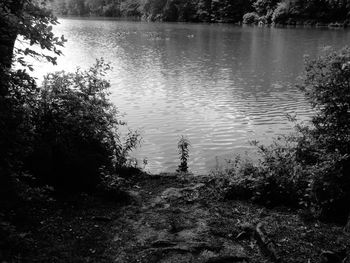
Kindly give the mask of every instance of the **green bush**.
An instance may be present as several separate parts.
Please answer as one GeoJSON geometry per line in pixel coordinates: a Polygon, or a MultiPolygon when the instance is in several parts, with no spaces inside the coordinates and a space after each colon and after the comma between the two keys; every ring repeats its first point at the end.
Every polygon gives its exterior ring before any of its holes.
{"type": "MultiPolygon", "coordinates": [[[[10,0],[0,2],[1,23],[0,30],[3,36],[8,36],[0,39],[0,180],[0,196],[9,200],[10,193],[15,199],[19,192],[17,188],[20,181],[34,185],[38,182],[33,180],[33,175],[43,183],[53,185],[56,189],[77,191],[83,189],[94,189],[101,181],[101,175],[114,174],[127,164],[128,152],[134,148],[140,139],[137,133],[130,132],[124,143],[121,139],[118,128],[126,123],[120,122],[118,112],[108,98],[109,82],[103,79],[109,66],[102,61],[98,61],[95,66],[86,71],[78,70],[74,73],[59,72],[47,75],[44,80],[42,87],[38,88],[37,83],[25,70],[16,70],[11,67],[16,63],[32,71],[32,66],[26,62],[26,57],[43,58],[55,65],[57,57],[51,56],[63,54],[59,48],[63,46],[66,40],[62,37],[57,37],[52,33],[53,25],[58,24],[57,20],[46,7],[45,1],[21,1],[17,4],[10,0]],[[14,44],[18,36],[28,40],[31,47],[25,48],[15,48],[14,44]],[[40,52],[31,48],[33,44],[50,53],[40,52]]],[[[75,1],[74,5],[81,11],[86,7],[84,1],[75,1]]],[[[96,10],[101,10],[100,5],[95,5],[96,10]]]]}
{"type": "Polygon", "coordinates": [[[350,200],[350,93],[350,48],[345,48],[338,52],[331,52],[317,59],[307,61],[306,71],[304,83],[301,87],[316,113],[312,119],[312,125],[308,132],[306,137],[308,140],[300,145],[299,156],[308,155],[312,158],[310,163],[316,170],[313,186],[314,200],[319,209],[321,216],[328,217],[334,215],[345,216],[350,210],[349,204],[350,200]]]}
{"type": "Polygon", "coordinates": [[[37,87],[33,79],[24,71],[20,70],[14,71],[5,68],[0,66],[0,115],[0,197],[6,196],[8,200],[10,194],[14,194],[14,187],[13,182],[16,181],[22,167],[23,160],[31,151],[32,140],[33,136],[32,113],[32,108],[35,103],[35,99],[38,93],[37,87]]]}
{"type": "Polygon", "coordinates": [[[265,15],[269,13],[273,12],[273,11],[276,7],[278,2],[280,2],[277,0],[256,0],[253,4],[253,6],[256,11],[259,15],[265,15]]]}
{"type": "Polygon", "coordinates": [[[319,218],[341,221],[345,220],[350,211],[350,86],[350,49],[346,48],[338,52],[332,52],[313,60],[307,60],[306,65],[306,71],[303,84],[299,87],[309,100],[315,112],[308,126],[304,126],[299,124],[295,126],[296,132],[290,135],[278,138],[269,146],[258,145],[260,160],[256,163],[243,161],[235,162],[232,169],[227,172],[232,175],[229,195],[236,197],[250,198],[263,204],[297,206],[311,209],[319,218]]]}
{"type": "Polygon", "coordinates": [[[32,174],[45,183],[52,185],[61,190],[67,190],[94,189],[101,181],[101,174],[114,173],[117,166],[125,165],[127,152],[134,147],[138,136],[131,133],[129,140],[124,146],[120,140],[119,126],[126,124],[119,120],[119,115],[117,109],[108,99],[109,82],[103,79],[110,66],[101,60],[86,71],[78,70],[74,73],[59,72],[48,74],[44,79],[33,116],[35,138],[33,144],[33,151],[26,160],[26,167],[32,174]]]}
{"type": "Polygon", "coordinates": [[[25,59],[29,57],[39,59],[44,59],[53,64],[57,63],[55,55],[59,55],[62,53],[60,49],[64,44],[66,40],[62,37],[58,37],[53,34],[53,26],[58,23],[57,19],[45,8],[45,1],[32,1],[28,0],[22,1],[2,0],[0,3],[0,199],[10,201],[10,194],[14,199],[16,196],[16,184],[23,170],[23,160],[32,152],[32,143],[34,134],[33,129],[34,126],[32,117],[39,91],[34,79],[27,73],[25,69],[33,70],[32,66],[25,59]],[[25,40],[31,45],[15,45],[16,39],[20,38],[25,40]],[[12,66],[17,65],[22,66],[23,70],[17,70],[12,66]],[[39,47],[43,52],[39,52],[35,46],[39,47]]]}
{"type": "Polygon", "coordinates": [[[308,181],[309,177],[305,176],[305,172],[301,164],[297,162],[295,153],[297,145],[295,135],[279,137],[274,143],[268,146],[260,145],[256,142],[254,143],[257,147],[259,155],[259,159],[255,161],[238,158],[230,164],[231,168],[228,170],[231,177],[229,190],[227,194],[231,197],[243,199],[250,199],[258,203],[265,204],[271,206],[282,205],[286,205],[294,207],[298,207],[305,199],[305,192],[309,183],[308,181]]]}
{"type": "Polygon", "coordinates": [[[253,3],[253,6],[256,11],[256,12],[260,17],[260,21],[261,21],[266,24],[271,22],[274,11],[276,8],[279,1],[277,0],[258,0],[253,3]]]}
{"type": "Polygon", "coordinates": [[[248,13],[243,16],[243,23],[246,24],[255,24],[259,22],[259,15],[257,13],[253,12],[252,13],[248,13]]]}
{"type": "Polygon", "coordinates": [[[286,22],[290,16],[290,4],[286,2],[282,2],[278,4],[272,15],[272,22],[276,23],[277,24],[282,24],[286,23],[286,22]]]}
{"type": "Polygon", "coordinates": [[[180,157],[180,164],[178,167],[177,172],[182,172],[187,173],[188,171],[188,167],[189,151],[190,143],[188,139],[183,136],[182,136],[179,141],[178,144],[178,150],[180,157]]]}

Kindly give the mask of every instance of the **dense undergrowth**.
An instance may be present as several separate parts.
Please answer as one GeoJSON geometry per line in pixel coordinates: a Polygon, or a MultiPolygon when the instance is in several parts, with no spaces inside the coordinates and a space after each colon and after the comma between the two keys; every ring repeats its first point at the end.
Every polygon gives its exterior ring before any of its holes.
{"type": "Polygon", "coordinates": [[[344,222],[350,211],[350,102],[350,48],[345,48],[338,52],[331,52],[314,60],[307,60],[303,84],[299,86],[310,102],[315,112],[309,124],[296,123],[294,134],[278,137],[271,145],[265,146],[255,142],[259,153],[259,160],[256,162],[238,157],[230,162],[230,166],[223,173],[230,176],[229,195],[236,198],[250,199],[254,201],[272,206],[285,205],[307,209],[316,217],[344,222]]]}
{"type": "MultiPolygon", "coordinates": [[[[137,132],[129,131],[124,140],[119,128],[126,125],[117,109],[109,100],[109,82],[103,78],[110,66],[99,59],[95,65],[86,70],[78,70],[74,73],[58,72],[48,74],[40,87],[25,71],[12,71],[4,69],[7,77],[5,83],[9,96],[1,96],[1,131],[0,144],[1,150],[0,177],[0,261],[23,262],[35,256],[36,249],[46,247],[43,240],[47,234],[52,245],[42,257],[42,262],[55,259],[52,251],[60,250],[60,246],[55,247],[54,243],[60,243],[60,237],[71,240],[70,215],[63,209],[88,196],[93,196],[92,200],[98,200],[96,205],[108,207],[112,210],[129,197],[120,188],[120,176],[135,175],[141,171],[128,166],[128,154],[138,143],[140,138],[137,132]],[[62,218],[67,221],[56,225],[50,221],[62,218]],[[40,237],[40,230],[45,228],[46,234],[40,237]],[[53,236],[50,231],[57,231],[53,236]],[[27,254],[23,260],[22,254],[27,254]]],[[[95,236],[93,229],[100,233],[96,228],[96,222],[90,218],[77,220],[83,224],[76,227],[84,239],[84,245],[77,244],[71,255],[65,255],[69,261],[80,260],[81,253],[96,243],[101,236],[95,236]]],[[[96,214],[90,206],[88,213],[96,214]]],[[[64,249],[71,249],[68,244],[64,249]]],[[[107,238],[101,241],[106,242],[107,238]]]]}
{"type": "MultiPolygon", "coordinates": [[[[54,186],[57,190],[67,191],[94,190],[102,181],[102,175],[118,173],[119,170],[126,166],[128,154],[137,144],[139,140],[139,135],[131,130],[124,142],[119,131],[120,126],[126,125],[117,109],[109,100],[109,82],[103,78],[109,69],[109,65],[98,59],[95,65],[85,71],[78,69],[75,73],[58,72],[45,75],[42,87],[37,87],[33,81],[29,97],[28,92],[22,95],[20,102],[12,101],[13,105],[20,103],[23,108],[21,114],[21,130],[17,131],[22,134],[21,146],[17,141],[12,148],[22,154],[14,159],[7,159],[10,165],[17,159],[18,165],[12,172],[18,179],[25,178],[33,184],[54,186]]],[[[25,87],[14,84],[11,88],[15,92],[22,93],[25,87]]],[[[16,139],[9,138],[8,142],[16,139]]]]}
{"type": "Polygon", "coordinates": [[[78,70],[74,73],[60,72],[49,74],[44,78],[43,84],[38,95],[38,103],[33,115],[35,137],[33,143],[33,151],[25,163],[30,173],[49,183],[61,188],[69,188],[73,189],[86,188],[92,189],[101,182],[100,174],[112,174],[126,164],[128,152],[136,146],[138,139],[138,133],[130,133],[128,139],[123,144],[119,130],[119,126],[125,125],[117,109],[109,100],[109,82],[103,79],[110,66],[101,60],[86,71],[78,70]]]}

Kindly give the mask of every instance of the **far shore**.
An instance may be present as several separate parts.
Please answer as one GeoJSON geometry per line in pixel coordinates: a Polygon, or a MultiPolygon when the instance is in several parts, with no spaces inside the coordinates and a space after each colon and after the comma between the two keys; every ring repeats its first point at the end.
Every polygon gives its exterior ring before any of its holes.
{"type": "Polygon", "coordinates": [[[348,28],[350,25],[347,21],[327,22],[322,22],[314,20],[308,20],[300,21],[296,20],[288,21],[285,23],[257,23],[247,24],[240,22],[235,22],[235,23],[223,21],[214,21],[210,22],[202,21],[171,21],[153,20],[137,16],[127,16],[113,17],[107,16],[85,15],[67,15],[55,14],[60,19],[64,19],[87,20],[93,20],[116,21],[143,22],[158,23],[175,23],[198,24],[222,24],[233,25],[246,26],[269,27],[276,27],[281,28],[285,27],[292,28],[322,28],[341,29],[348,28]]]}

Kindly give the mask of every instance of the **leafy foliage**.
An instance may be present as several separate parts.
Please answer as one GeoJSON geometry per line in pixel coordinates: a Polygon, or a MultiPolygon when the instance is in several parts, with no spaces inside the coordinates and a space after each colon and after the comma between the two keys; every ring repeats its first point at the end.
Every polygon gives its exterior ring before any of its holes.
{"type": "Polygon", "coordinates": [[[286,205],[294,207],[300,206],[308,193],[306,191],[310,178],[307,176],[303,166],[296,160],[296,155],[298,135],[282,136],[275,140],[273,144],[266,146],[253,142],[257,147],[260,159],[256,162],[248,159],[242,159],[238,157],[233,161],[230,162],[225,174],[230,176],[230,183],[228,195],[235,198],[246,199],[250,199],[256,202],[271,206],[282,205],[286,205]]]}
{"type": "Polygon", "coordinates": [[[254,8],[259,15],[265,15],[268,13],[272,13],[273,11],[276,7],[279,2],[278,0],[258,0],[254,2],[253,5],[254,8]]]}
{"type": "Polygon", "coordinates": [[[316,169],[315,177],[312,185],[315,201],[320,208],[320,213],[325,216],[333,214],[348,213],[350,208],[346,205],[350,202],[350,89],[350,48],[345,48],[338,52],[332,52],[322,57],[307,62],[305,81],[301,88],[305,93],[316,113],[312,120],[312,128],[309,129],[305,140],[300,143],[300,147],[299,156],[310,156],[304,161],[316,169]]]}
{"type": "Polygon", "coordinates": [[[57,0],[49,4],[50,8],[54,10],[58,15],[84,16],[88,15],[97,16],[117,17],[122,16],[140,16],[139,8],[142,1],[128,0],[124,0],[120,1],[116,0],[108,0],[104,1],[98,0],[57,0]]]}
{"type": "Polygon", "coordinates": [[[268,23],[289,23],[298,21],[310,23],[310,21],[327,23],[340,21],[343,22],[347,20],[350,9],[349,1],[315,0],[238,0],[233,1],[227,0],[134,0],[107,0],[103,1],[99,0],[55,0],[52,6],[56,13],[63,15],[124,16],[132,16],[141,17],[146,20],[155,21],[191,21],[195,22],[199,21],[206,22],[238,22],[242,21],[245,14],[254,12],[258,14],[259,20],[268,23]]]}
{"type": "Polygon", "coordinates": [[[289,3],[287,2],[282,2],[278,4],[276,8],[273,12],[272,16],[272,20],[274,23],[278,23],[282,24],[286,23],[288,19],[290,16],[291,11],[290,10],[291,8],[289,3]]]}
{"type": "Polygon", "coordinates": [[[189,140],[182,136],[179,141],[178,143],[178,147],[180,158],[180,164],[177,171],[187,173],[188,171],[188,166],[189,150],[190,144],[189,140]]]}
{"type": "Polygon", "coordinates": [[[58,23],[56,19],[44,6],[45,2],[25,0],[5,0],[0,2],[0,115],[0,192],[11,192],[13,177],[21,171],[24,157],[31,152],[31,143],[33,136],[33,128],[32,117],[33,104],[38,93],[38,89],[34,80],[25,70],[16,70],[12,69],[12,65],[16,62],[31,69],[31,66],[26,62],[25,57],[30,56],[37,58],[44,58],[54,64],[56,60],[55,55],[61,55],[59,48],[64,44],[65,39],[56,37],[52,32],[52,25],[58,23]],[[15,47],[16,38],[20,41],[28,43],[28,47],[23,48],[19,45],[15,47]],[[35,46],[47,51],[47,53],[39,53],[35,46]]]}
{"type": "Polygon", "coordinates": [[[14,190],[12,182],[22,166],[24,157],[31,151],[31,142],[33,137],[31,116],[32,108],[32,102],[38,91],[35,83],[31,77],[24,71],[12,71],[4,67],[3,66],[0,82],[1,87],[0,104],[0,196],[5,195],[8,199],[14,192],[14,190]]]}
{"type": "Polygon", "coordinates": [[[98,61],[96,65],[85,71],[78,70],[74,73],[59,72],[46,76],[42,87],[38,88],[34,79],[25,70],[13,70],[12,65],[16,62],[31,69],[30,65],[26,61],[26,57],[31,56],[39,59],[43,58],[54,64],[56,59],[53,55],[61,55],[59,48],[65,43],[64,37],[58,38],[52,33],[52,26],[57,25],[57,20],[45,6],[45,2],[25,0],[17,1],[6,0],[0,3],[1,23],[0,30],[1,34],[0,43],[1,47],[0,68],[1,72],[0,87],[0,176],[0,193],[8,196],[9,191],[16,192],[12,186],[28,171],[42,182],[66,190],[92,189],[101,181],[100,174],[114,173],[118,166],[125,165],[128,153],[135,146],[139,138],[138,134],[130,132],[126,142],[121,142],[118,127],[125,124],[119,120],[118,110],[108,101],[108,92],[109,82],[103,79],[109,66],[102,61],[98,61]],[[26,42],[28,47],[21,48],[14,44],[18,36],[19,41],[26,42]],[[48,51],[48,53],[42,53],[37,50],[48,51]]]}
{"type": "Polygon", "coordinates": [[[40,2],[38,1],[23,0],[17,1],[9,0],[5,0],[0,2],[0,21],[1,25],[0,32],[1,38],[0,42],[1,58],[1,63],[9,66],[12,61],[14,52],[17,56],[15,60],[24,66],[28,65],[23,56],[31,56],[37,58],[44,58],[48,61],[54,64],[56,63],[56,58],[50,54],[41,53],[35,49],[31,47],[35,45],[56,55],[60,55],[62,53],[59,47],[62,47],[65,41],[66,41],[62,35],[60,38],[55,36],[52,31],[54,25],[58,23],[57,18],[53,16],[50,10],[46,8],[45,1],[40,2]],[[14,46],[14,43],[18,36],[20,36],[19,41],[29,44],[29,47],[14,46]]]}
{"type": "Polygon", "coordinates": [[[270,146],[258,145],[260,156],[258,163],[238,159],[225,173],[232,176],[229,195],[244,198],[251,198],[256,201],[267,204],[278,205],[282,204],[302,207],[310,209],[316,216],[334,220],[345,220],[350,211],[349,204],[350,198],[350,94],[350,48],[345,48],[338,52],[332,52],[313,60],[307,60],[304,81],[300,88],[309,100],[315,112],[309,126],[296,124],[296,133],[279,138],[270,146]]]}
{"type": "Polygon", "coordinates": [[[259,21],[259,17],[257,13],[253,12],[249,13],[246,13],[243,17],[243,23],[246,24],[254,24],[258,22],[259,21]]]}
{"type": "Polygon", "coordinates": [[[241,20],[243,15],[247,10],[251,10],[250,1],[240,0],[236,1],[192,0],[191,1],[185,0],[124,0],[120,1],[112,0],[105,1],[93,0],[83,0],[77,1],[81,4],[79,6],[75,0],[57,0],[51,5],[55,12],[62,15],[80,15],[121,16],[135,16],[142,17],[146,20],[155,21],[189,21],[222,22],[236,22],[241,20]],[[111,9],[116,11],[110,12],[111,9]]]}
{"type": "Polygon", "coordinates": [[[100,173],[114,173],[117,166],[125,165],[127,153],[135,147],[139,136],[131,131],[125,145],[120,141],[119,126],[126,124],[118,119],[119,115],[117,109],[108,99],[109,82],[103,78],[110,66],[102,60],[98,60],[95,65],[86,71],[78,70],[74,73],[57,72],[46,75],[44,81],[37,98],[37,104],[33,113],[34,130],[33,153],[28,156],[26,166],[30,172],[44,182],[66,190],[91,189],[95,188],[101,181],[100,173]]]}
{"type": "Polygon", "coordinates": [[[322,147],[328,151],[335,152],[342,154],[348,154],[350,150],[350,94],[349,90],[350,86],[350,48],[345,48],[338,53],[334,52],[315,60],[307,61],[305,83],[300,87],[304,91],[312,106],[318,113],[313,117],[312,122],[315,127],[312,131],[312,135],[321,143],[322,147]]]}

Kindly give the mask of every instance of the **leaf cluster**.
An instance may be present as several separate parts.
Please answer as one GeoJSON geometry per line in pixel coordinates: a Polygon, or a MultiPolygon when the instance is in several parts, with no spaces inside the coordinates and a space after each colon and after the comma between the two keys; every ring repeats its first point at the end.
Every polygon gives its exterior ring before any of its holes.
{"type": "Polygon", "coordinates": [[[102,60],[98,60],[95,65],[84,71],[79,69],[73,73],[58,72],[48,74],[44,79],[42,86],[36,99],[37,103],[33,115],[34,130],[35,138],[33,144],[33,153],[27,157],[26,168],[41,181],[65,190],[94,189],[101,181],[101,174],[114,174],[117,167],[126,165],[127,155],[137,144],[139,137],[137,133],[129,132],[126,142],[122,143],[120,137],[119,127],[126,124],[119,119],[120,115],[117,109],[109,100],[109,91],[110,83],[103,78],[111,67],[102,60]]]}
{"type": "Polygon", "coordinates": [[[1,48],[9,51],[5,55],[12,59],[13,54],[17,54],[16,62],[32,70],[32,67],[26,61],[25,57],[43,58],[52,63],[55,64],[57,59],[54,55],[60,55],[63,53],[60,49],[66,41],[65,36],[56,37],[53,32],[53,26],[58,24],[58,20],[46,6],[46,1],[18,0],[5,0],[0,2],[0,24],[1,22],[0,33],[2,39],[0,42],[1,48]],[[14,41],[17,39],[22,45],[14,45],[14,41]],[[44,53],[43,50],[49,51],[51,53],[44,53]]]}

